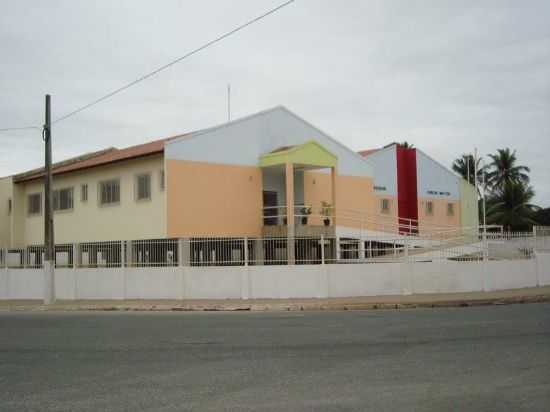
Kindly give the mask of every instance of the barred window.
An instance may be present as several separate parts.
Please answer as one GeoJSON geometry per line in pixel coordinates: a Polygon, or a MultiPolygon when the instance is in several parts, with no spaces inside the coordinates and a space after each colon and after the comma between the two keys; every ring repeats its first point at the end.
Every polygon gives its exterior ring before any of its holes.
{"type": "Polygon", "coordinates": [[[81,187],[81,201],[83,202],[87,202],[88,198],[88,184],[82,184],[81,187]]]}
{"type": "Polygon", "coordinates": [[[434,206],[432,201],[427,201],[426,204],[426,214],[431,216],[432,215],[434,214],[434,206]]]}
{"type": "Polygon", "coordinates": [[[448,203],[447,206],[447,215],[450,216],[454,216],[454,204],[452,203],[448,203]]]}
{"type": "Polygon", "coordinates": [[[381,199],[381,212],[384,213],[389,213],[390,209],[390,203],[389,199],[381,199]]]}
{"type": "Polygon", "coordinates": [[[160,189],[162,192],[165,188],[165,174],[164,170],[161,170],[160,173],[160,189]]]}
{"type": "Polygon", "coordinates": [[[142,174],[137,176],[136,177],[136,200],[147,200],[151,199],[151,174],[142,174]]]}
{"type": "Polygon", "coordinates": [[[39,193],[28,194],[28,214],[31,215],[41,214],[42,210],[42,195],[43,194],[39,193]]]}
{"type": "Polygon", "coordinates": [[[68,210],[73,209],[73,188],[62,188],[64,189],[54,190],[53,193],[53,211],[64,210],[68,210]]]}
{"type": "Polygon", "coordinates": [[[116,204],[120,202],[120,179],[114,179],[112,180],[100,182],[99,187],[99,193],[100,205],[107,205],[116,204]]]}

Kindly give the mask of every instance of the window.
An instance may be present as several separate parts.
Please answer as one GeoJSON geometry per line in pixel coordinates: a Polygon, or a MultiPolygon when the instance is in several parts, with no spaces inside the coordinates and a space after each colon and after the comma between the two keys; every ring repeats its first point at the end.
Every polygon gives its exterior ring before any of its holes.
{"type": "Polygon", "coordinates": [[[12,200],[10,197],[8,200],[8,215],[11,215],[12,207],[12,200]]]}
{"type": "Polygon", "coordinates": [[[65,210],[69,210],[73,209],[73,188],[63,188],[65,189],[53,190],[53,211],[65,210]]]}
{"type": "Polygon", "coordinates": [[[113,180],[105,181],[99,183],[99,195],[100,205],[109,205],[116,204],[120,202],[120,179],[114,179],[113,180]]]}
{"type": "Polygon", "coordinates": [[[389,213],[390,209],[390,200],[388,199],[382,199],[381,202],[381,212],[384,213],[389,213]]]}
{"type": "Polygon", "coordinates": [[[454,204],[452,203],[448,203],[447,206],[447,216],[454,216],[454,204]]]}
{"type": "Polygon", "coordinates": [[[81,201],[83,202],[87,202],[88,198],[88,185],[86,184],[82,184],[81,187],[81,201]]]}
{"type": "Polygon", "coordinates": [[[427,201],[426,204],[426,215],[428,215],[430,216],[434,214],[434,206],[432,201],[427,201]]]}
{"type": "Polygon", "coordinates": [[[160,189],[162,192],[165,188],[165,174],[164,170],[161,170],[160,173],[160,189]]]}
{"type": "Polygon", "coordinates": [[[34,215],[41,214],[42,210],[42,194],[40,193],[36,193],[32,194],[28,194],[28,214],[30,215],[34,215]]]}
{"type": "Polygon", "coordinates": [[[136,177],[136,200],[147,200],[151,199],[151,174],[142,174],[137,176],[136,177]]]}

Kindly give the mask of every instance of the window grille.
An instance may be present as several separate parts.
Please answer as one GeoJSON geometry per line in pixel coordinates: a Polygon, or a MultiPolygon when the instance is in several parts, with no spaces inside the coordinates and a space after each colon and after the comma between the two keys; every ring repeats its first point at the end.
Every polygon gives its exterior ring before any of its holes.
{"type": "Polygon", "coordinates": [[[136,200],[147,200],[151,199],[151,176],[148,174],[144,174],[136,176],[136,200]]]}
{"type": "Polygon", "coordinates": [[[384,213],[389,213],[390,209],[390,203],[389,199],[382,199],[381,202],[381,212],[384,213]]]}
{"type": "Polygon", "coordinates": [[[447,206],[447,215],[450,216],[454,216],[454,204],[452,203],[448,203],[447,206]]]}
{"type": "Polygon", "coordinates": [[[39,193],[28,194],[28,214],[31,215],[41,214],[42,210],[42,195],[43,194],[39,193]]]}
{"type": "Polygon", "coordinates": [[[432,201],[427,201],[426,204],[426,214],[430,216],[434,214],[434,205],[432,201]]]}
{"type": "Polygon", "coordinates": [[[81,201],[83,202],[87,202],[88,198],[88,185],[86,184],[82,184],[81,187],[81,201]]]}
{"type": "Polygon", "coordinates": [[[116,179],[105,181],[100,183],[100,205],[106,205],[115,204],[120,202],[120,180],[116,179]]]}
{"type": "Polygon", "coordinates": [[[68,210],[73,209],[73,188],[62,188],[64,189],[53,190],[53,207],[54,211],[61,210],[68,210]]]}

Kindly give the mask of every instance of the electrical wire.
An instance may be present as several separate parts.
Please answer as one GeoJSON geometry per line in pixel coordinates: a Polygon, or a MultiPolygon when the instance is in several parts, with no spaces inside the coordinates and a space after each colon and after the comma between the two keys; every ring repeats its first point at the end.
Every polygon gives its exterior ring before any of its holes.
{"type": "MultiPolygon", "coordinates": [[[[259,21],[287,6],[296,0],[290,0],[252,19],[230,31],[212,40],[197,48],[174,60],[136,79],[95,100],[68,113],[52,121],[52,124],[58,123],[87,109],[151,77],[193,55],[217,43],[234,34],[259,21]]],[[[40,130],[43,127],[33,126],[20,127],[0,128],[0,132],[35,129],[40,130]]]]}
{"type": "Polygon", "coordinates": [[[290,0],[250,20],[230,31],[212,40],[197,48],[174,60],[156,69],[97,99],[58,118],[53,121],[52,124],[57,123],[77,114],[135,85],[149,78],[170,67],[195,54],[217,43],[234,34],[259,21],[287,6],[296,0],[290,0]]]}
{"type": "Polygon", "coordinates": [[[18,127],[4,128],[0,128],[0,132],[5,132],[23,130],[27,130],[34,129],[41,130],[41,127],[35,126],[27,126],[23,127],[18,127]]]}

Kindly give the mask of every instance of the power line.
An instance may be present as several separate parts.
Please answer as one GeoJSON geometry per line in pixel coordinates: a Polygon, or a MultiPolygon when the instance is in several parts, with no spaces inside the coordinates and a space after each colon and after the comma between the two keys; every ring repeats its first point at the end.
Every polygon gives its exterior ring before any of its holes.
{"type": "Polygon", "coordinates": [[[16,127],[4,128],[0,128],[0,132],[16,131],[21,130],[27,130],[34,129],[41,130],[41,127],[35,126],[27,126],[23,127],[16,127]]]}
{"type": "Polygon", "coordinates": [[[226,33],[189,52],[182,56],[152,71],[101,97],[85,105],[54,120],[52,124],[62,121],[107,99],[143,81],[174,65],[187,58],[209,47],[234,34],[259,21],[294,2],[296,0],[290,0],[262,14],[226,33]]]}

